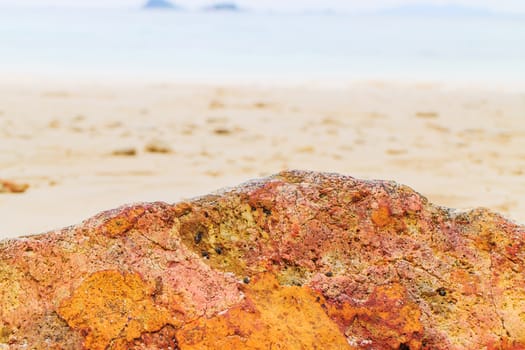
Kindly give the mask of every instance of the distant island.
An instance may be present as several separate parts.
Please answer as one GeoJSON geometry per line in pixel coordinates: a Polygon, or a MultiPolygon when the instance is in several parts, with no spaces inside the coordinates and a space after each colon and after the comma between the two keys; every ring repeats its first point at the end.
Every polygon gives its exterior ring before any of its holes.
{"type": "Polygon", "coordinates": [[[145,9],[177,9],[180,8],[169,1],[165,0],[148,0],[148,1],[144,6],[145,9]]]}
{"type": "Polygon", "coordinates": [[[468,17],[491,16],[495,14],[490,11],[481,8],[452,5],[406,5],[393,8],[386,9],[378,12],[378,14],[385,15],[410,16],[440,17],[468,17]]]}
{"type": "Polygon", "coordinates": [[[205,7],[204,10],[209,11],[222,11],[237,12],[241,11],[241,8],[236,4],[232,2],[224,2],[222,3],[218,3],[205,7]]]}

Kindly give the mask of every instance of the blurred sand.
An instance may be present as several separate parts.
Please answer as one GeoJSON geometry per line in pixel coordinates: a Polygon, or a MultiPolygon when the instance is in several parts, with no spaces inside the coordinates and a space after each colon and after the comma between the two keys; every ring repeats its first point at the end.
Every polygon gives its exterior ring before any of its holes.
{"type": "Polygon", "coordinates": [[[31,187],[25,194],[0,194],[0,238],[37,233],[77,223],[98,212],[131,202],[148,201],[174,202],[287,169],[309,169],[343,173],[360,178],[390,179],[411,186],[437,204],[459,208],[486,206],[525,224],[525,93],[488,88],[448,86],[435,84],[364,82],[347,84],[249,85],[176,84],[127,82],[101,84],[85,83],[12,81],[0,83],[0,178],[29,183],[31,187]]]}

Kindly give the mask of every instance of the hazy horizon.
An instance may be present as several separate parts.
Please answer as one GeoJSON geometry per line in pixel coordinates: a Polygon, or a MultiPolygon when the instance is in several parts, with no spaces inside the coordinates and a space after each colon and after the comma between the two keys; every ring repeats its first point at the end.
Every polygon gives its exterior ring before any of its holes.
{"type": "MultiPolygon", "coordinates": [[[[170,2],[191,9],[197,9],[210,4],[222,2],[233,2],[242,7],[261,10],[294,11],[327,10],[345,11],[349,12],[374,11],[409,5],[417,5],[456,6],[488,10],[493,12],[517,14],[525,14],[525,2],[518,0],[509,0],[504,2],[492,0],[456,0],[452,1],[434,0],[376,0],[365,3],[355,0],[342,1],[338,0],[293,0],[285,2],[274,0],[259,1],[254,0],[221,1],[201,0],[174,0],[170,2]]],[[[66,0],[20,0],[16,1],[10,0],[0,0],[0,8],[40,8],[44,7],[91,8],[139,8],[147,1],[143,0],[77,0],[73,2],[66,0]]]]}

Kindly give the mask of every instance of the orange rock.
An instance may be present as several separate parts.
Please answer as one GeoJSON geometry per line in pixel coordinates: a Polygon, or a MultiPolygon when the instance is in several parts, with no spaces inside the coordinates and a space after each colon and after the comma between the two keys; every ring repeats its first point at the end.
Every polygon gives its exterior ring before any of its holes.
{"type": "Polygon", "coordinates": [[[65,320],[71,328],[85,335],[85,349],[103,350],[123,340],[130,341],[141,336],[144,332],[154,332],[159,330],[170,321],[169,313],[155,306],[146,285],[137,274],[129,274],[116,271],[100,271],[88,277],[72,294],[71,298],[63,301],[57,311],[60,316],[65,320]]]}
{"type": "Polygon", "coordinates": [[[129,208],[122,208],[122,211],[116,216],[107,221],[97,229],[103,234],[113,238],[120,235],[125,234],[128,230],[134,226],[140,216],[145,212],[144,208],[138,207],[133,207],[129,208]]]}
{"type": "Polygon", "coordinates": [[[0,349],[269,349],[274,349],[483,350],[525,350],[525,228],[484,209],[459,212],[433,205],[409,187],[381,181],[363,181],[340,175],[293,171],[245,184],[231,190],[178,204],[146,203],[123,207],[99,214],[77,226],[41,235],[0,242],[0,349]]]}
{"type": "Polygon", "coordinates": [[[244,303],[210,319],[202,318],[186,325],[177,333],[180,350],[213,349],[266,349],[270,348],[281,349],[351,349],[345,337],[325,312],[324,298],[320,295],[305,287],[291,287],[281,286],[273,275],[266,273],[258,277],[245,288],[246,296],[244,303]]]}
{"type": "Polygon", "coordinates": [[[24,193],[29,187],[29,185],[24,183],[18,183],[10,181],[2,180],[0,178],[0,193],[24,193]]]}
{"type": "Polygon", "coordinates": [[[398,284],[383,286],[378,286],[367,300],[359,306],[352,306],[349,302],[338,305],[330,304],[328,308],[328,315],[337,321],[343,331],[349,338],[349,343],[356,346],[362,345],[364,340],[373,335],[373,341],[374,347],[385,349],[399,349],[405,347],[414,350],[422,349],[423,326],[420,321],[421,311],[416,303],[409,301],[405,288],[398,284]]]}
{"type": "Polygon", "coordinates": [[[371,212],[371,218],[375,225],[382,227],[387,226],[390,221],[390,210],[387,206],[383,205],[382,206],[371,212]]]}

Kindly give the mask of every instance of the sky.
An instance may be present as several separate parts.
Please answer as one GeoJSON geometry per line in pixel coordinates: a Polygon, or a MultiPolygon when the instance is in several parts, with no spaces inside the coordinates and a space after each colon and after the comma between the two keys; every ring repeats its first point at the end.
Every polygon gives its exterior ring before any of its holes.
{"type": "MultiPolygon", "coordinates": [[[[246,0],[233,1],[244,7],[263,9],[279,9],[288,11],[292,10],[327,9],[331,9],[351,11],[366,11],[411,4],[456,5],[483,8],[499,12],[516,13],[525,14],[525,0],[370,0],[368,1],[358,0],[246,0]]],[[[81,7],[134,8],[139,7],[147,0],[0,0],[0,8],[13,7],[47,7],[51,6],[66,7],[81,7]]],[[[171,1],[188,8],[198,8],[212,3],[223,2],[224,0],[173,0],[171,1]]]]}

